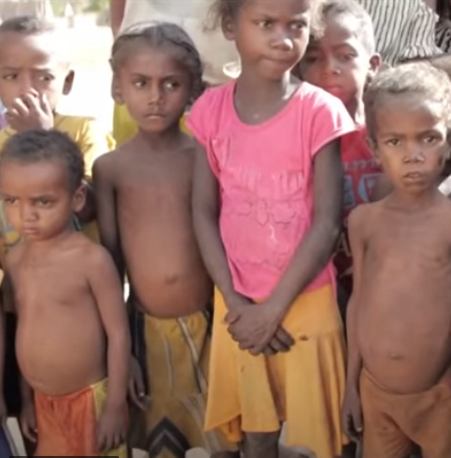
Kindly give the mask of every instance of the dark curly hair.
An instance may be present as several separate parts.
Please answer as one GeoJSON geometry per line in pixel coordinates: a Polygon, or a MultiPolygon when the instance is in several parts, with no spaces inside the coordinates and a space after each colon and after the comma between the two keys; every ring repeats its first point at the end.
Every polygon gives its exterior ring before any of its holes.
{"type": "Polygon", "coordinates": [[[134,25],[123,31],[118,37],[113,44],[110,63],[114,73],[122,65],[133,52],[132,48],[137,44],[145,44],[152,47],[172,46],[179,51],[179,63],[183,65],[189,73],[191,77],[192,89],[192,96],[193,100],[200,96],[204,89],[204,85],[202,79],[203,67],[199,53],[193,42],[189,36],[182,28],[175,24],[159,22],[142,22],[134,25]]]}
{"type": "Polygon", "coordinates": [[[31,130],[18,133],[11,137],[5,144],[0,155],[0,169],[6,162],[37,163],[43,161],[59,161],[64,164],[67,171],[70,189],[75,190],[81,185],[84,175],[84,160],[79,147],[68,135],[55,129],[47,130],[38,130],[31,130]]]}
{"type": "Polygon", "coordinates": [[[435,103],[440,106],[441,110],[440,116],[450,133],[451,131],[451,82],[446,73],[428,63],[419,62],[415,63],[404,64],[393,68],[388,68],[378,73],[367,89],[364,95],[365,115],[369,138],[373,143],[376,139],[376,114],[378,110],[385,103],[387,99],[394,99],[398,96],[421,97],[423,100],[435,103]]]}

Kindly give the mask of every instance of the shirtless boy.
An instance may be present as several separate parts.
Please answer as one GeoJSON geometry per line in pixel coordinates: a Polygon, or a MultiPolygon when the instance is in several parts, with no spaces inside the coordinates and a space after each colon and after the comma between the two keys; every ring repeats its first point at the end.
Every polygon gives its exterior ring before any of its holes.
{"type": "MultiPolygon", "coordinates": [[[[39,128],[48,129],[53,127],[68,134],[79,146],[84,157],[86,182],[90,182],[91,170],[95,158],[114,147],[108,134],[100,128],[93,119],[87,117],[64,115],[56,111],[63,96],[70,93],[74,79],[74,73],[71,68],[67,41],[63,32],[58,29],[54,23],[31,16],[10,18],[0,25],[0,98],[7,111],[6,120],[8,124],[0,132],[0,152],[7,140],[17,133],[39,128]]],[[[17,384],[17,368],[14,351],[16,319],[9,290],[9,284],[6,280],[2,285],[2,293],[6,313],[6,399],[8,404],[9,414],[17,414],[19,409],[19,395],[14,388],[17,384]]],[[[9,249],[20,241],[19,235],[6,219],[3,206],[0,202],[0,261],[3,259],[9,249]]],[[[92,193],[88,192],[87,203],[77,215],[86,234],[94,240],[98,240],[98,234],[94,221],[94,201],[92,193]]]]}
{"type": "Polygon", "coordinates": [[[83,208],[86,191],[82,183],[84,171],[83,158],[77,145],[65,134],[55,130],[30,130],[13,136],[5,145],[0,158],[1,196],[4,202],[8,219],[23,239],[22,243],[11,249],[6,258],[6,268],[11,278],[15,294],[18,319],[16,350],[20,369],[24,379],[21,427],[28,440],[37,440],[37,456],[96,456],[107,453],[121,458],[127,456],[124,441],[126,429],[126,402],[130,347],[130,339],[120,281],[112,259],[105,249],[72,228],[72,214],[83,208]]]}
{"type": "Polygon", "coordinates": [[[216,433],[203,433],[210,340],[210,303],[212,296],[212,286],[201,259],[194,233],[191,211],[191,182],[194,153],[194,141],[179,130],[179,122],[188,104],[200,91],[202,70],[198,53],[188,36],[177,25],[161,24],[130,29],[118,38],[113,47],[111,62],[114,74],[114,90],[118,102],[124,103],[140,128],[136,136],[116,150],[98,159],[94,167],[94,180],[98,201],[98,219],[102,242],[112,254],[122,275],[126,269],[131,289],[129,302],[131,319],[133,349],[144,378],[136,376],[137,365],[135,360],[130,393],[136,404],[142,408],[141,415],[134,413],[133,445],[147,451],[151,458],[181,457],[191,448],[202,447],[217,456],[230,456],[223,449],[230,446],[216,433]],[[150,407],[145,405],[144,393],[151,397],[150,407]]]}
{"type": "Polygon", "coordinates": [[[385,173],[393,184],[393,192],[381,201],[359,206],[350,214],[349,229],[354,266],[354,288],[348,311],[349,360],[347,390],[343,413],[348,435],[358,439],[362,428],[361,412],[363,412],[363,458],[407,458],[415,444],[421,447],[424,458],[449,458],[451,454],[451,231],[451,203],[437,190],[437,183],[450,150],[449,137],[451,126],[451,83],[445,74],[427,64],[409,64],[383,71],[370,86],[365,96],[366,118],[369,135],[375,153],[385,173]]]}

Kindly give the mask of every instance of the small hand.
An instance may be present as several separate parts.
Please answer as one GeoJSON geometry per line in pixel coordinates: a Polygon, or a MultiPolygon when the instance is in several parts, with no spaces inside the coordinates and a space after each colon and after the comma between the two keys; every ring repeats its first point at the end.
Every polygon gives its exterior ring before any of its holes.
{"type": "Polygon", "coordinates": [[[31,402],[24,402],[20,416],[20,424],[23,435],[27,438],[30,442],[35,443],[37,439],[37,430],[35,412],[33,403],[31,402]]]}
{"type": "Polygon", "coordinates": [[[144,411],[148,409],[148,400],[146,395],[144,383],[141,369],[137,360],[133,357],[131,357],[130,364],[130,373],[129,378],[128,393],[131,400],[135,406],[144,411]]]}
{"type": "Polygon", "coordinates": [[[125,403],[117,407],[109,406],[107,402],[98,421],[97,440],[97,446],[100,453],[106,453],[117,448],[121,445],[125,443],[126,435],[126,417],[127,407],[125,403]]]}
{"type": "Polygon", "coordinates": [[[233,339],[237,341],[242,350],[249,350],[251,354],[256,355],[262,353],[269,354],[273,354],[280,351],[287,351],[295,342],[288,333],[280,327],[280,314],[276,307],[270,302],[257,305],[247,305],[239,308],[239,312],[232,310],[232,313],[225,317],[228,325],[228,329],[233,339]],[[239,313],[239,319],[236,319],[236,313],[239,313]]]}
{"type": "Polygon", "coordinates": [[[8,124],[14,129],[20,132],[23,131],[35,129],[50,129],[54,127],[54,119],[52,110],[45,95],[34,90],[33,90],[19,98],[15,99],[11,107],[9,107],[5,115],[8,124]]]}
{"type": "Polygon", "coordinates": [[[345,434],[354,442],[360,442],[361,436],[363,430],[361,405],[359,395],[356,388],[348,388],[346,391],[342,409],[342,422],[345,434]]]}

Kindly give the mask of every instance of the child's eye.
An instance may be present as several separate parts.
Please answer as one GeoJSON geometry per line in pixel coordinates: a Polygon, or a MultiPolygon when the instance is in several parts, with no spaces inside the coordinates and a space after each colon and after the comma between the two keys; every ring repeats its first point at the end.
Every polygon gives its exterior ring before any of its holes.
{"type": "Polygon", "coordinates": [[[143,88],[146,84],[147,83],[143,80],[138,80],[133,82],[133,85],[138,88],[143,88]]]}
{"type": "Polygon", "coordinates": [[[401,143],[399,139],[393,138],[395,139],[390,139],[386,141],[386,144],[390,146],[395,146],[395,147],[400,145],[401,143]]]}
{"type": "Polygon", "coordinates": [[[303,62],[308,64],[312,64],[318,61],[319,60],[319,56],[312,54],[308,54],[304,57],[303,62]]]}
{"type": "Polygon", "coordinates": [[[17,202],[17,199],[15,198],[9,197],[5,197],[4,199],[3,197],[3,202],[7,205],[12,205],[17,202]]]}
{"type": "Polygon", "coordinates": [[[166,81],[164,84],[164,88],[169,91],[172,91],[176,89],[180,86],[178,82],[172,81],[166,81]]]}
{"type": "Polygon", "coordinates": [[[271,25],[271,21],[267,20],[260,20],[262,21],[258,21],[257,24],[259,27],[265,29],[270,27],[271,25]]]}
{"type": "Polygon", "coordinates": [[[40,80],[45,82],[49,82],[54,80],[54,76],[52,75],[46,74],[48,75],[43,75],[39,78],[40,80]]]}
{"type": "Polygon", "coordinates": [[[301,30],[307,27],[307,23],[304,21],[300,21],[292,24],[292,28],[296,30],[301,30]]]}
{"type": "Polygon", "coordinates": [[[9,74],[3,75],[3,79],[9,81],[15,80],[17,78],[17,74],[13,73],[15,74],[9,74]]]}
{"type": "Polygon", "coordinates": [[[339,56],[339,60],[342,62],[348,62],[352,60],[352,59],[356,56],[350,53],[346,53],[344,54],[340,54],[339,56]]]}
{"type": "Polygon", "coordinates": [[[51,205],[51,200],[46,198],[41,198],[36,201],[36,204],[41,207],[47,207],[51,205]]]}
{"type": "Polygon", "coordinates": [[[432,144],[434,144],[437,140],[438,139],[434,136],[430,135],[423,138],[423,142],[429,145],[432,144]]]}

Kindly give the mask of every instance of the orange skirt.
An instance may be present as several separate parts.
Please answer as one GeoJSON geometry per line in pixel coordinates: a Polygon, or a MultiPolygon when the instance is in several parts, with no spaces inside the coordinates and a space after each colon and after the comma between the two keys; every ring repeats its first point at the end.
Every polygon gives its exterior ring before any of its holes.
{"type": "Polygon", "coordinates": [[[110,456],[120,458],[127,458],[127,448],[125,444],[107,453],[98,453],[96,445],[97,439],[96,435],[97,429],[97,422],[107,397],[107,380],[103,380],[89,387],[67,395],[57,396],[48,396],[35,391],[35,405],[38,436],[38,442],[35,456],[110,456]]]}
{"type": "Polygon", "coordinates": [[[263,355],[253,356],[249,352],[240,350],[237,343],[232,339],[223,321],[227,312],[223,297],[219,291],[215,292],[213,335],[211,352],[209,386],[206,420],[206,429],[220,428],[232,442],[240,442],[245,432],[279,432],[282,423],[286,421],[288,445],[308,447],[320,458],[328,458],[342,454],[342,445],[348,442],[342,431],[340,413],[345,387],[345,346],[342,323],[332,286],[326,286],[317,290],[300,295],[290,309],[283,323],[284,328],[295,338],[296,342],[289,352],[267,357],[263,355]]]}

